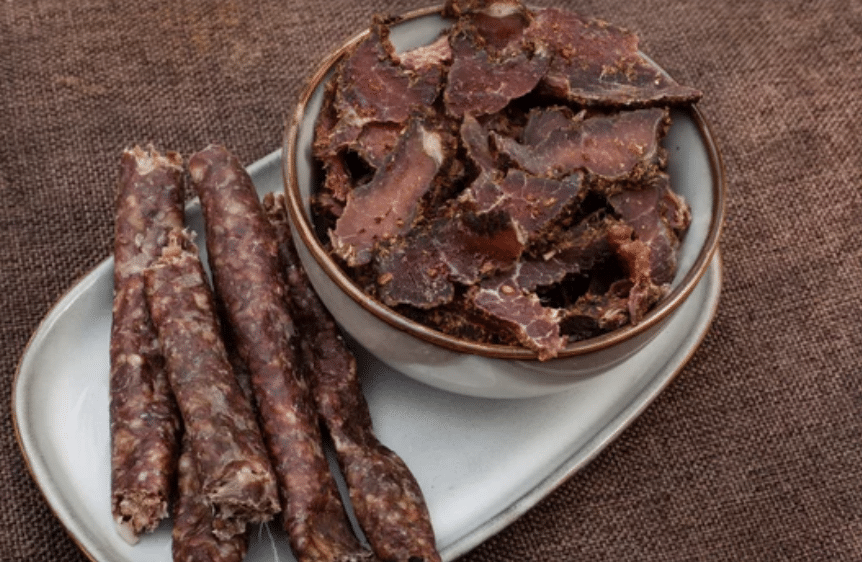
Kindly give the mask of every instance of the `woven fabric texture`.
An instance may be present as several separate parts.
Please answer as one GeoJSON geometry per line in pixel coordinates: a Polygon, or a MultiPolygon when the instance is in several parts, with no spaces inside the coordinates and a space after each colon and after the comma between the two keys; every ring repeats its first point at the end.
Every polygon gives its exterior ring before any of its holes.
{"type": "MultiPolygon", "coordinates": [[[[725,273],[719,310],[713,326],[691,361],[652,405],[601,454],[515,522],[465,555],[462,562],[536,561],[862,560],[862,177],[862,2],[856,1],[585,0],[553,3],[639,31],[642,49],[680,81],[705,91],[701,105],[723,154],[729,193],[722,252],[725,273]]],[[[0,395],[11,397],[16,366],[31,335],[58,297],[111,252],[112,198],[120,150],[137,142],[189,154],[216,140],[227,145],[247,164],[280,147],[284,123],[306,78],[326,52],[369,24],[373,13],[400,13],[427,5],[418,0],[313,2],[304,0],[127,2],[104,0],[17,0],[0,3],[0,309],[0,395]]],[[[29,473],[15,436],[9,399],[0,405],[0,560],[33,562],[86,560],[53,513],[29,473]]]]}

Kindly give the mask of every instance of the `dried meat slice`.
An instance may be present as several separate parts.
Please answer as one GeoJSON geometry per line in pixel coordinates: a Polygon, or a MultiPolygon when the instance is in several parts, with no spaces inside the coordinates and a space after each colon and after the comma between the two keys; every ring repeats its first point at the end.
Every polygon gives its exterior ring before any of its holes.
{"type": "Polygon", "coordinates": [[[566,345],[568,339],[560,333],[560,312],[556,309],[543,306],[536,294],[523,291],[511,282],[507,274],[483,281],[480,285],[472,287],[468,293],[468,297],[472,306],[498,322],[501,329],[511,332],[522,345],[536,352],[540,361],[554,358],[566,345]]]}
{"type": "Polygon", "coordinates": [[[152,531],[167,514],[179,450],[180,418],[168,382],[158,338],[147,308],[144,289],[143,271],[156,260],[170,230],[183,227],[184,192],[182,158],[172,151],[162,155],[154,149],[133,148],[123,151],[115,203],[114,258],[114,294],[110,340],[110,355],[111,501],[112,512],[119,534],[130,543],[135,543],[141,533],[152,531]]]}
{"type": "Polygon", "coordinates": [[[613,256],[613,250],[608,240],[608,229],[617,222],[613,219],[590,217],[574,227],[563,232],[550,251],[538,258],[523,259],[509,272],[508,277],[512,284],[523,291],[535,292],[540,288],[552,286],[561,282],[569,275],[590,275],[594,269],[608,262],[613,256]]]}
{"type": "Polygon", "coordinates": [[[338,73],[333,107],[338,119],[329,133],[328,138],[330,150],[334,151],[353,143],[367,123],[386,123],[405,124],[414,113],[424,113],[433,103],[441,90],[444,68],[443,64],[424,64],[433,61],[445,61],[445,52],[440,49],[411,57],[407,56],[408,65],[402,65],[388,37],[387,21],[377,18],[372,26],[371,31],[348,55],[341,65],[338,73]],[[427,61],[422,60],[422,54],[426,55],[427,61]]]}
{"type": "Polygon", "coordinates": [[[238,353],[248,368],[264,438],[275,472],[281,494],[283,521],[292,548],[299,561],[345,561],[365,559],[370,555],[355,538],[324,453],[312,395],[302,374],[294,339],[296,331],[289,307],[289,296],[275,231],[265,213],[252,180],[236,158],[224,146],[212,145],[189,158],[189,173],[201,201],[205,224],[207,252],[216,293],[238,353]]]}
{"type": "Polygon", "coordinates": [[[449,278],[450,268],[439,248],[437,233],[422,229],[405,239],[400,240],[379,254],[375,260],[377,288],[378,297],[389,306],[408,304],[425,310],[451,302],[455,295],[455,286],[449,278]]]}
{"type": "Polygon", "coordinates": [[[639,186],[635,189],[625,189],[608,197],[608,201],[621,220],[633,228],[635,238],[643,242],[650,250],[650,273],[652,281],[659,285],[669,284],[675,275],[677,263],[677,252],[680,242],[679,235],[685,232],[690,221],[690,212],[686,203],[682,198],[671,191],[669,177],[663,173],[655,176],[651,181],[639,186]]]}
{"type": "Polygon", "coordinates": [[[636,34],[599,20],[590,19],[569,11],[555,8],[533,10],[534,21],[524,35],[540,49],[546,50],[550,56],[550,63],[539,88],[546,94],[585,106],[620,107],[638,107],[696,103],[703,95],[696,89],[680,85],[638,51],[638,38],[636,34]]]}
{"type": "Polygon", "coordinates": [[[456,118],[468,114],[476,116],[495,113],[503,109],[513,100],[532,92],[545,73],[549,59],[541,54],[531,52],[526,45],[518,42],[516,47],[510,45],[498,52],[488,50],[481,45],[482,41],[472,29],[463,28],[451,37],[453,60],[448,72],[443,97],[448,113],[456,118]]]}
{"type": "Polygon", "coordinates": [[[398,141],[405,131],[405,126],[401,124],[383,123],[370,123],[365,126],[354,144],[349,148],[359,155],[369,167],[377,169],[383,166],[387,157],[391,154],[397,145],[398,141]]]}
{"type": "Polygon", "coordinates": [[[144,274],[149,310],[157,331],[166,362],[170,385],[176,399],[201,479],[202,494],[213,513],[213,532],[220,539],[225,540],[245,532],[248,523],[269,521],[280,509],[276,481],[253,409],[239,384],[231,367],[222,337],[213,294],[190,235],[180,231],[172,231],[160,257],[144,274]]]}
{"type": "Polygon", "coordinates": [[[397,59],[402,67],[415,73],[431,72],[438,71],[450,63],[452,58],[452,54],[447,35],[443,34],[430,44],[414,48],[397,55],[397,59]]]}
{"type": "Polygon", "coordinates": [[[313,290],[297,255],[292,239],[283,195],[268,194],[263,203],[278,238],[280,250],[286,269],[291,298],[300,330],[303,356],[319,413],[332,439],[340,466],[345,476],[356,517],[375,554],[380,560],[404,562],[438,562],[441,558],[436,550],[434,532],[421,489],[407,466],[399,456],[379,442],[373,431],[371,416],[361,388],[356,368],[356,360],[346,345],[332,317],[313,290]]]}
{"type": "Polygon", "coordinates": [[[354,189],[348,196],[344,209],[330,233],[334,252],[352,267],[370,263],[375,244],[407,233],[419,213],[423,197],[433,188],[436,174],[448,157],[442,133],[425,127],[417,120],[413,120],[393,152],[376,172],[370,182],[354,189]]]}
{"type": "Polygon", "coordinates": [[[575,206],[586,195],[586,185],[580,172],[576,172],[559,180],[532,176],[514,168],[499,182],[491,181],[485,176],[481,176],[478,181],[474,182],[460,198],[460,203],[470,205],[479,213],[499,211],[507,213],[526,235],[528,241],[535,240],[543,236],[554,222],[558,221],[565,211],[575,206]]]}
{"type": "Polygon", "coordinates": [[[525,236],[522,230],[506,211],[494,210],[486,213],[462,212],[455,217],[438,219],[421,228],[414,229],[405,237],[396,241],[377,254],[374,264],[377,275],[377,295],[389,307],[404,304],[423,309],[428,309],[452,302],[456,294],[456,283],[468,286],[495,272],[509,268],[519,259],[525,248],[525,236]]]}
{"type": "Polygon", "coordinates": [[[183,447],[178,466],[176,501],[173,508],[172,547],[172,562],[242,562],[248,549],[249,536],[247,531],[226,539],[220,539],[213,532],[213,515],[211,506],[207,503],[201,489],[201,480],[188,437],[183,439],[183,447]]]}
{"type": "Polygon", "coordinates": [[[479,174],[490,176],[496,175],[498,167],[495,157],[490,147],[489,132],[485,128],[474,116],[468,114],[463,117],[460,129],[460,141],[464,148],[466,156],[470,162],[477,167],[479,174]]]}
{"type": "MultiPolygon", "coordinates": [[[[583,170],[591,176],[591,180],[606,183],[616,183],[622,180],[636,178],[663,165],[664,153],[660,143],[669,125],[669,112],[663,108],[650,108],[589,117],[574,116],[565,127],[542,128],[543,134],[536,134],[537,127],[526,126],[531,144],[522,144],[510,138],[497,135],[493,136],[497,149],[507,156],[520,168],[538,176],[557,177],[568,175],[577,170],[583,170]]],[[[538,119],[559,121],[559,117],[539,117],[538,119]]],[[[546,111],[565,113],[566,109],[554,108],[546,111]]]]}
{"type": "Polygon", "coordinates": [[[634,237],[634,230],[630,225],[618,224],[608,230],[608,241],[627,273],[628,297],[627,301],[629,320],[632,324],[637,324],[647,312],[667,291],[667,287],[657,285],[652,277],[651,256],[651,248],[645,242],[634,237]]]}
{"type": "Polygon", "coordinates": [[[575,304],[561,312],[561,330],[574,341],[596,336],[623,327],[629,323],[628,300],[627,290],[623,290],[621,294],[613,290],[599,294],[588,292],[579,298],[575,304]]]}

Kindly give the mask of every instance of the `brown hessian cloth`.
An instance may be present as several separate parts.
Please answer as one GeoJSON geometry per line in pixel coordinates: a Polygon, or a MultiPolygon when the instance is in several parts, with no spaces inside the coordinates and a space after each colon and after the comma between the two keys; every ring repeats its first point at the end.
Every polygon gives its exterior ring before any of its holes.
{"type": "MultiPolygon", "coordinates": [[[[463,562],[517,561],[862,560],[862,191],[862,1],[585,0],[580,2],[536,1],[537,5],[558,5],[638,31],[642,49],[682,83],[703,89],[702,109],[722,150],[729,191],[723,243],[723,287],[717,316],[701,347],[656,401],[605,450],[516,521],[463,556],[463,562]]],[[[188,155],[212,142],[227,143],[243,163],[251,163],[280,147],[284,121],[311,71],[328,51],[368,25],[374,13],[397,14],[428,5],[420,1],[227,1],[117,2],[105,0],[10,0],[0,4],[0,306],[0,394],[10,397],[17,364],[40,321],[71,285],[111,253],[113,195],[121,149],[150,143],[188,155]]],[[[0,405],[0,561],[86,561],[40,493],[16,441],[9,399],[0,405]]]]}

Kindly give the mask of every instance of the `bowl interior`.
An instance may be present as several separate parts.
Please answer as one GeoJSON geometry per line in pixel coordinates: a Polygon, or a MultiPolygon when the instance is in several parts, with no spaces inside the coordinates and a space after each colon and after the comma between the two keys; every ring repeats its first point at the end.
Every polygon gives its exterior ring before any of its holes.
{"type": "MultiPolygon", "coordinates": [[[[691,208],[692,220],[678,253],[678,269],[669,294],[635,326],[628,326],[594,338],[571,343],[560,353],[559,357],[578,355],[605,348],[647,330],[663,320],[689,295],[705,272],[717,248],[724,212],[724,178],[722,161],[705,119],[696,106],[671,110],[672,125],[662,144],[668,153],[668,171],[674,191],[688,202],[691,208]]],[[[311,223],[310,196],[321,181],[311,153],[315,122],[322,105],[324,88],[339,60],[351,47],[366,35],[366,31],[354,37],[328,56],[312,76],[300,98],[296,111],[286,129],[284,144],[284,175],[288,204],[294,225],[302,241],[327,275],[359,304],[394,327],[448,348],[482,355],[518,359],[533,359],[536,355],[532,350],[468,342],[442,334],[401,316],[382,304],[370,298],[344,274],[322,246],[311,223]]],[[[429,44],[451,25],[451,21],[441,16],[437,8],[407,14],[391,30],[390,38],[398,52],[429,44]]]]}

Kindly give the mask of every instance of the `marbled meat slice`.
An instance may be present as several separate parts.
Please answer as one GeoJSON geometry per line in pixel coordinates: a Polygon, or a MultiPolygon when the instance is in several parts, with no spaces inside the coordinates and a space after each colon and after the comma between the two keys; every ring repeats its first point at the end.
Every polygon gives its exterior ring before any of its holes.
{"type": "Polygon", "coordinates": [[[561,312],[561,330],[573,341],[581,340],[596,336],[622,327],[629,323],[628,300],[628,288],[617,285],[611,289],[621,288],[621,291],[611,290],[599,293],[589,291],[583,295],[572,305],[561,312]]]}
{"type": "Polygon", "coordinates": [[[480,173],[489,176],[493,176],[497,174],[498,165],[491,149],[489,139],[489,131],[473,116],[468,114],[463,117],[460,129],[460,139],[468,160],[474,164],[480,173]]]}
{"type": "MultiPolygon", "coordinates": [[[[513,334],[521,344],[538,352],[540,359],[548,359],[556,356],[569,340],[569,333],[562,331],[566,321],[577,314],[586,315],[593,309],[583,309],[584,297],[577,298],[571,310],[543,303],[539,295],[539,289],[561,286],[570,275],[579,275],[585,278],[610,261],[618,251],[618,244],[611,244],[612,231],[620,225],[615,218],[591,216],[570,229],[564,231],[551,252],[541,257],[524,257],[511,268],[485,280],[468,292],[471,304],[513,334]],[[556,329],[552,328],[551,323],[556,323],[556,329]]],[[[625,320],[629,321],[626,308],[625,320]]]]}
{"type": "Polygon", "coordinates": [[[207,253],[216,293],[239,355],[248,367],[264,439],[272,461],[281,494],[283,522],[293,551],[300,562],[331,560],[345,561],[363,559],[370,555],[360,544],[354,535],[324,453],[312,395],[303,376],[293,338],[296,332],[289,308],[289,296],[275,231],[267,217],[251,179],[237,159],[223,146],[212,145],[189,158],[189,174],[201,201],[206,229],[207,253]]]}
{"type": "Polygon", "coordinates": [[[383,166],[386,159],[396,147],[400,138],[405,133],[405,125],[388,123],[369,123],[363,129],[356,141],[350,148],[368,165],[373,169],[377,169],[383,166]]]}
{"type": "Polygon", "coordinates": [[[383,122],[404,124],[415,113],[425,112],[434,102],[442,85],[444,65],[417,65],[417,57],[407,57],[412,69],[401,64],[388,37],[387,23],[380,19],[376,19],[368,36],[357,44],[340,66],[335,92],[334,107],[338,120],[329,133],[330,150],[349,145],[356,139],[366,124],[383,122]]]}
{"type": "Polygon", "coordinates": [[[141,533],[152,531],[167,515],[179,450],[180,418],[168,382],[157,334],[151,321],[145,298],[143,271],[156,260],[170,230],[182,227],[184,195],[182,158],[174,152],[163,154],[135,147],[123,152],[115,201],[114,258],[114,292],[110,347],[111,498],[112,513],[119,533],[127,542],[135,543],[141,533]]]}
{"type": "Polygon", "coordinates": [[[542,236],[553,223],[559,219],[563,212],[575,206],[584,197],[586,190],[582,173],[576,172],[559,180],[532,176],[516,169],[511,169],[500,182],[488,181],[487,176],[482,176],[468,188],[459,200],[463,204],[469,204],[478,212],[485,213],[496,211],[502,211],[508,214],[521,228],[529,240],[534,240],[542,236]]]}
{"type": "Polygon", "coordinates": [[[280,250],[285,266],[290,295],[299,328],[301,347],[308,376],[320,416],[332,439],[340,467],[344,475],[357,519],[376,556],[381,560],[407,562],[436,562],[441,559],[436,550],[434,532],[421,489],[404,461],[395,453],[379,442],[373,431],[371,416],[358,377],[355,358],[347,347],[334,320],[312,288],[293,245],[283,195],[268,194],[264,199],[264,207],[278,237],[280,250]]]}
{"type": "Polygon", "coordinates": [[[160,340],[167,367],[171,389],[175,396],[201,478],[201,488],[204,499],[213,512],[213,532],[220,539],[226,539],[245,532],[248,523],[269,521],[279,510],[277,484],[253,409],[238,383],[229,361],[216,311],[214,298],[195,247],[188,234],[181,231],[173,231],[159,259],[144,272],[149,309],[160,340]]]}
{"type": "Polygon", "coordinates": [[[540,288],[553,286],[563,281],[567,275],[575,274],[587,276],[593,272],[594,268],[600,267],[612,258],[613,250],[608,240],[608,230],[617,220],[607,218],[595,220],[588,218],[572,228],[565,230],[548,253],[537,258],[520,260],[508,274],[510,283],[524,291],[533,292],[540,288]]]}
{"type": "Polygon", "coordinates": [[[525,237],[521,228],[505,211],[494,210],[486,213],[462,212],[454,217],[435,220],[410,232],[407,236],[394,242],[376,255],[374,265],[377,276],[377,297],[390,306],[405,304],[425,310],[452,302],[456,294],[455,283],[470,285],[493,273],[510,268],[520,257],[525,248],[525,237]]]}
{"type": "Polygon", "coordinates": [[[249,538],[247,530],[227,539],[219,539],[213,532],[213,515],[211,506],[207,503],[201,489],[201,480],[188,437],[183,439],[183,447],[179,462],[177,480],[176,500],[173,507],[172,550],[172,562],[242,562],[247,551],[249,538]]]}
{"type": "Polygon", "coordinates": [[[363,265],[371,261],[374,247],[378,243],[405,233],[410,229],[419,212],[423,196],[434,187],[434,179],[447,156],[441,132],[427,129],[417,120],[413,120],[393,152],[369,182],[358,187],[349,194],[343,211],[330,235],[334,252],[351,266],[363,265]]]}
{"type": "Polygon", "coordinates": [[[560,333],[560,313],[557,309],[543,306],[538,296],[534,293],[525,292],[515,285],[511,283],[507,274],[485,280],[477,286],[472,286],[468,292],[468,298],[472,306],[498,322],[500,329],[511,332],[520,344],[536,352],[540,360],[546,360],[554,357],[566,346],[567,338],[560,333]]]}
{"type": "Polygon", "coordinates": [[[620,261],[627,274],[628,296],[627,304],[628,308],[629,320],[633,325],[638,323],[646,313],[667,291],[667,286],[660,286],[656,284],[652,276],[651,257],[651,248],[645,242],[634,237],[634,230],[630,225],[620,224],[612,227],[608,233],[608,240],[613,250],[620,261]]]}
{"type": "MultiPolygon", "coordinates": [[[[660,143],[669,125],[669,114],[665,108],[650,108],[584,118],[576,117],[569,121],[569,127],[544,129],[544,136],[534,134],[529,126],[524,130],[531,130],[530,137],[536,143],[522,144],[508,137],[493,135],[497,148],[515,162],[518,167],[538,176],[560,177],[571,173],[576,170],[585,170],[594,180],[608,182],[634,178],[660,167],[663,161],[664,153],[660,143]]],[[[562,109],[550,109],[549,111],[567,111],[562,109]]]]}
{"type": "Polygon", "coordinates": [[[542,79],[540,90],[555,97],[588,106],[627,107],[694,103],[702,97],[702,93],[696,89],[680,85],[639,52],[637,35],[624,29],[562,9],[546,8],[533,10],[534,21],[525,34],[539,49],[547,50],[551,59],[547,72],[542,79]]]}
{"type": "Polygon", "coordinates": [[[523,33],[530,23],[531,16],[527,8],[518,0],[470,0],[466,1],[456,0],[449,0],[444,6],[443,11],[444,15],[457,19],[461,25],[468,25],[480,40],[482,45],[489,49],[493,54],[523,42],[523,33]]]}
{"type": "Polygon", "coordinates": [[[634,228],[634,237],[646,244],[650,250],[650,273],[653,282],[659,285],[669,284],[675,275],[677,262],[677,252],[680,242],[679,235],[684,233],[690,221],[690,212],[684,200],[671,191],[669,177],[662,172],[636,189],[625,189],[609,196],[608,200],[615,212],[623,222],[634,228]]]}
{"type": "Polygon", "coordinates": [[[452,53],[447,34],[443,34],[430,44],[418,47],[412,49],[396,55],[398,61],[402,67],[410,71],[422,73],[428,71],[439,70],[449,64],[452,59],[452,53]]]}
{"type": "Polygon", "coordinates": [[[547,138],[557,130],[567,130],[576,128],[586,115],[586,111],[575,112],[568,106],[535,107],[529,110],[526,123],[521,134],[521,140],[524,145],[531,146],[536,146],[544,142],[548,142],[547,138]]]}
{"type": "Polygon", "coordinates": [[[547,70],[549,58],[540,52],[534,52],[519,36],[515,39],[507,36],[505,47],[497,50],[483,38],[475,28],[466,25],[454,31],[450,39],[453,56],[443,93],[443,97],[448,113],[458,118],[468,113],[475,116],[495,113],[503,109],[513,100],[532,92],[547,70]]]}
{"type": "Polygon", "coordinates": [[[437,233],[425,229],[421,229],[404,239],[399,240],[378,255],[375,260],[377,289],[378,297],[389,306],[407,304],[425,309],[442,305],[452,301],[455,295],[455,286],[449,278],[450,269],[439,247],[437,233]]]}

